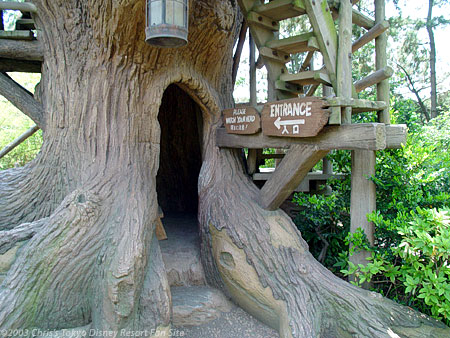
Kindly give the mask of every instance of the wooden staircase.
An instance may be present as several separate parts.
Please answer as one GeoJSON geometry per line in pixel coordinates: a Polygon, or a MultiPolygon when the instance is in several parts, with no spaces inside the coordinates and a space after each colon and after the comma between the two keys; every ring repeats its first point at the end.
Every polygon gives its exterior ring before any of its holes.
{"type": "MultiPolygon", "coordinates": [[[[338,16],[340,1],[314,0],[240,0],[238,1],[245,16],[255,43],[259,50],[260,57],[267,69],[270,80],[274,82],[278,100],[296,97],[300,94],[307,96],[313,96],[320,84],[333,87],[337,95],[340,95],[336,77],[338,66],[338,33],[335,26],[334,21],[338,16]],[[280,21],[297,17],[307,15],[313,30],[297,35],[281,38],[279,33],[280,21]],[[290,73],[286,65],[295,54],[305,54],[303,66],[295,73],[290,73]],[[324,67],[319,70],[312,70],[308,65],[315,52],[323,55],[324,67]]],[[[352,49],[353,52],[382,34],[388,27],[388,23],[384,20],[376,24],[374,20],[353,9],[352,14],[353,23],[365,28],[369,31],[355,43],[352,49]]],[[[353,95],[356,99],[356,92],[364,89],[389,77],[392,73],[389,69],[385,69],[376,76],[358,81],[357,91],[353,85],[353,95]]],[[[339,123],[341,119],[335,119],[339,123]]]]}
{"type": "MultiPolygon", "coordinates": [[[[389,103],[389,84],[387,80],[392,74],[392,69],[387,67],[386,46],[387,36],[383,33],[390,27],[385,18],[385,0],[375,0],[375,20],[352,8],[359,1],[329,0],[237,0],[250,30],[250,47],[258,46],[259,52],[258,62],[253,62],[254,54],[251,50],[250,81],[250,105],[256,106],[255,68],[265,66],[276,95],[269,95],[270,101],[294,98],[301,96],[313,96],[320,86],[324,86],[324,94],[330,113],[328,124],[333,126],[325,127],[318,137],[295,140],[283,138],[269,137],[262,132],[255,135],[227,135],[224,131],[218,130],[217,139],[218,146],[232,148],[248,148],[247,166],[248,174],[265,182],[260,191],[259,202],[262,207],[269,210],[276,210],[294,190],[302,190],[301,181],[309,182],[308,177],[310,169],[332,149],[348,149],[358,151],[368,158],[377,150],[398,147],[404,140],[406,136],[405,130],[400,130],[402,126],[390,126],[389,103]],[[376,63],[376,72],[353,83],[351,54],[375,39],[376,63]],[[281,148],[290,147],[271,175],[260,175],[258,162],[263,148],[281,148]],[[280,29],[283,25],[280,21],[306,16],[311,26],[308,31],[300,32],[290,36],[281,36],[280,29]],[[349,136],[362,127],[385,129],[380,144],[363,146],[372,132],[359,132],[355,139],[344,146],[342,142],[349,142],[349,136]],[[379,123],[369,126],[351,124],[352,114],[376,110],[379,123]],[[377,84],[377,101],[358,99],[357,93],[377,84]],[[368,31],[352,43],[352,25],[357,25],[368,31]],[[316,53],[321,53],[323,65],[320,69],[313,69],[311,63],[316,53]],[[301,66],[290,72],[287,65],[293,58],[298,59],[300,53],[301,66]],[[322,147],[321,144],[329,138],[331,143],[322,147]]],[[[364,160],[358,159],[352,164],[352,168],[359,167],[364,160]]],[[[366,215],[360,210],[353,208],[352,215],[366,215]]],[[[372,140],[378,139],[381,134],[375,133],[372,140]]],[[[361,197],[356,194],[351,198],[356,199],[361,197]]],[[[329,176],[322,175],[324,180],[329,176]]]]}

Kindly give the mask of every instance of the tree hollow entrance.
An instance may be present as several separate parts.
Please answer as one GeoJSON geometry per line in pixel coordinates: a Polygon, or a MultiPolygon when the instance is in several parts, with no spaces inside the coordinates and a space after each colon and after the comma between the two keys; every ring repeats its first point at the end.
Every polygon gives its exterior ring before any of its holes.
{"type": "Polygon", "coordinates": [[[202,119],[202,110],[192,98],[180,87],[172,84],[166,90],[163,96],[158,118],[161,130],[160,149],[160,163],[156,181],[156,186],[159,205],[164,214],[162,221],[167,234],[167,240],[160,241],[160,245],[170,286],[188,286],[205,284],[205,280],[200,258],[200,240],[198,234],[198,179],[202,163],[201,141],[202,119]]]}
{"type": "Polygon", "coordinates": [[[200,133],[202,120],[201,108],[197,104],[186,92],[176,85],[172,84],[166,90],[163,96],[158,117],[161,130],[160,157],[160,163],[156,183],[159,206],[161,207],[165,215],[170,216],[183,214],[187,216],[197,215],[198,203],[198,178],[202,162],[200,133]]]}

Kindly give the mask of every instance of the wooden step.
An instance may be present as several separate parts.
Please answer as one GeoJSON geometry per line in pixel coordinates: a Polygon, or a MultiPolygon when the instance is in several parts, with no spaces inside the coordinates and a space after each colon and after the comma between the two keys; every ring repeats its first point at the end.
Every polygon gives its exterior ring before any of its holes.
{"type": "Polygon", "coordinates": [[[302,94],[303,94],[303,86],[298,85],[293,83],[289,83],[281,80],[277,80],[276,82],[275,80],[275,89],[280,90],[285,92],[289,92],[295,95],[302,94]]]}
{"type": "Polygon", "coordinates": [[[282,39],[275,39],[270,41],[265,45],[268,47],[281,52],[290,54],[307,52],[308,51],[315,51],[319,50],[318,44],[313,32],[307,33],[282,39]]]}
{"type": "Polygon", "coordinates": [[[32,31],[28,30],[5,31],[1,30],[0,33],[0,39],[20,40],[32,40],[34,39],[34,35],[32,31]]]}
{"type": "Polygon", "coordinates": [[[319,70],[317,71],[308,71],[302,72],[295,74],[283,74],[280,76],[280,80],[290,83],[298,85],[314,85],[321,84],[332,85],[329,77],[325,70],[319,70]]]}
{"type": "Polygon", "coordinates": [[[16,30],[32,30],[36,29],[35,26],[34,20],[32,19],[18,19],[16,22],[16,30]]]}
{"type": "Polygon", "coordinates": [[[264,57],[270,59],[274,61],[279,62],[284,64],[290,62],[291,59],[289,54],[279,51],[267,47],[263,47],[259,49],[259,54],[264,57]]]}
{"type": "Polygon", "coordinates": [[[277,21],[265,16],[252,11],[251,13],[250,11],[247,17],[247,21],[249,25],[259,26],[259,27],[273,31],[278,31],[279,29],[279,24],[277,21]]]}
{"type": "Polygon", "coordinates": [[[305,7],[302,1],[294,0],[273,0],[266,4],[262,4],[255,7],[254,10],[256,13],[261,14],[274,20],[278,21],[294,17],[301,15],[306,14],[305,7]]]}

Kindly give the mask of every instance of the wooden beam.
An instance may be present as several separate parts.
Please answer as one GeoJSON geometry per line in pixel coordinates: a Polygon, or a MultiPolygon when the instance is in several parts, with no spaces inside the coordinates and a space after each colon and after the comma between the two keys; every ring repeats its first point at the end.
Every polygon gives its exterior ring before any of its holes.
{"type": "Polygon", "coordinates": [[[247,163],[248,175],[252,175],[258,171],[259,167],[259,163],[261,159],[261,155],[263,151],[262,149],[249,149],[248,152],[247,163]]]}
{"type": "Polygon", "coordinates": [[[370,75],[363,79],[356,82],[355,85],[356,92],[360,92],[365,89],[373,85],[380,83],[380,82],[389,78],[393,75],[393,69],[388,66],[384,68],[376,71],[370,75]]]}
{"type": "Polygon", "coordinates": [[[326,71],[322,70],[315,71],[307,71],[301,72],[294,74],[283,74],[280,76],[280,80],[290,83],[298,85],[306,85],[327,84],[327,85],[331,84],[331,80],[326,71]]]}
{"type": "Polygon", "coordinates": [[[327,70],[332,84],[335,89],[337,88],[336,77],[336,69],[337,49],[338,43],[337,34],[332,16],[326,0],[304,0],[305,8],[319,45],[324,61],[327,70]]]}
{"type": "Polygon", "coordinates": [[[369,30],[374,27],[375,23],[375,21],[371,18],[363,14],[357,10],[353,8],[352,13],[352,19],[353,23],[368,30],[369,30]]]}
{"type": "MultiPolygon", "coordinates": [[[[352,55],[351,50],[352,28],[352,3],[344,0],[340,2],[339,13],[339,44],[337,62],[337,72],[339,75],[337,79],[337,86],[336,95],[345,98],[352,98],[352,55]]],[[[352,108],[350,107],[343,107],[341,114],[342,114],[341,122],[351,124],[352,108]]]]}
{"type": "Polygon", "coordinates": [[[257,105],[257,90],[256,67],[256,48],[254,40],[252,35],[250,32],[249,37],[249,73],[250,105],[253,107],[257,105]]]}
{"type": "Polygon", "coordinates": [[[248,24],[247,24],[246,20],[243,20],[239,36],[238,42],[236,47],[236,51],[233,57],[232,79],[233,86],[235,84],[239,67],[241,57],[243,48],[245,41],[248,28],[248,24]]]}
{"type": "MultiPolygon", "coordinates": [[[[375,25],[375,21],[371,18],[365,15],[359,11],[355,9],[352,9],[352,22],[357,25],[366,29],[369,30],[375,25]]],[[[329,3],[330,7],[332,11],[332,15],[333,19],[335,19],[339,16],[338,12],[340,7],[341,0],[330,0],[329,3]]]]}
{"type": "Polygon", "coordinates": [[[34,39],[34,35],[32,31],[28,30],[20,30],[8,31],[0,30],[0,39],[22,40],[32,40],[34,39]]]}
{"type": "Polygon", "coordinates": [[[44,111],[42,106],[39,102],[34,99],[33,95],[13,80],[7,75],[3,73],[0,73],[0,94],[2,95],[9,101],[26,115],[32,119],[41,129],[44,129],[44,111]]]}
{"type": "Polygon", "coordinates": [[[159,241],[166,240],[168,239],[166,232],[161,219],[160,217],[157,217],[155,224],[155,232],[156,236],[159,241]]]}
{"type": "Polygon", "coordinates": [[[262,207],[268,210],[276,210],[297,187],[306,176],[310,170],[319,161],[328,153],[328,150],[318,150],[315,146],[292,145],[285,157],[266,183],[265,183],[260,192],[260,203],[262,207]]]}
{"type": "Polygon", "coordinates": [[[2,158],[22,143],[40,129],[38,126],[35,126],[29,129],[24,133],[9,144],[3,149],[0,152],[0,159],[2,158]]]}
{"type": "MultiPolygon", "coordinates": [[[[377,83],[377,100],[381,101],[385,101],[388,105],[383,111],[378,114],[378,120],[383,123],[390,124],[390,113],[389,109],[390,95],[390,85],[387,79],[377,83]]],[[[377,70],[384,69],[387,65],[387,52],[386,54],[388,38],[387,33],[388,32],[384,32],[375,39],[376,66],[375,64],[377,70]]],[[[385,0],[375,0],[375,23],[381,23],[385,21],[385,0]]]]}
{"type": "Polygon", "coordinates": [[[301,66],[300,71],[304,71],[308,69],[310,67],[311,63],[311,61],[314,55],[314,51],[310,51],[306,56],[304,61],[303,62],[301,66]]]}
{"type": "MultiPolygon", "coordinates": [[[[374,151],[365,151],[360,150],[352,152],[351,192],[351,207],[350,205],[351,220],[350,231],[355,234],[357,229],[361,228],[372,246],[374,243],[374,224],[367,221],[367,214],[371,213],[376,210],[376,188],[374,183],[370,178],[375,175],[375,169],[376,159],[374,151]]],[[[349,257],[350,261],[356,265],[361,264],[365,265],[369,262],[365,259],[370,256],[370,252],[360,250],[349,257]]],[[[354,276],[350,276],[350,280],[355,280],[354,276]]]]}
{"type": "Polygon", "coordinates": [[[16,19],[16,24],[15,29],[18,30],[34,30],[36,29],[34,20],[31,18],[22,18],[17,20],[16,19]]]}
{"type": "Polygon", "coordinates": [[[32,41],[25,41],[8,40],[4,39],[0,41],[0,57],[12,59],[15,59],[31,61],[43,61],[44,54],[41,42],[36,40],[32,41]]]}
{"type": "Polygon", "coordinates": [[[375,26],[353,43],[352,47],[352,51],[353,53],[382,34],[388,29],[390,25],[388,21],[384,20],[385,21],[378,22],[375,26]]]}
{"type": "Polygon", "coordinates": [[[352,113],[356,114],[358,113],[374,111],[380,111],[386,108],[387,106],[386,102],[382,101],[376,101],[360,99],[334,97],[327,99],[327,102],[330,107],[352,107],[352,113]]]}
{"type": "Polygon", "coordinates": [[[37,7],[33,4],[29,2],[25,2],[5,1],[0,1],[0,10],[18,10],[24,12],[38,13],[37,12],[37,7]]]}
{"type": "Polygon", "coordinates": [[[314,84],[310,86],[306,94],[306,96],[313,96],[318,88],[319,86],[319,84],[314,84]]]}
{"type": "Polygon", "coordinates": [[[393,149],[400,148],[404,145],[406,145],[407,139],[407,126],[405,125],[386,125],[385,129],[386,131],[386,148],[389,149],[393,149]]]}
{"type": "MultiPolygon", "coordinates": [[[[386,148],[386,132],[384,124],[374,123],[358,124],[335,126],[326,126],[316,137],[300,138],[278,137],[263,136],[262,132],[252,135],[246,135],[228,134],[224,128],[218,128],[216,136],[216,145],[223,148],[251,148],[255,149],[288,147],[292,145],[312,145],[322,150],[330,150],[334,149],[345,150],[363,149],[364,150],[382,150],[386,148]]],[[[405,133],[405,130],[399,129],[392,130],[392,134],[399,133],[405,133]]],[[[400,140],[401,136],[392,137],[395,140],[400,140]]]]}
{"type": "Polygon", "coordinates": [[[4,58],[0,58],[0,72],[4,73],[7,72],[20,72],[37,73],[41,73],[42,69],[42,63],[39,61],[29,61],[9,59],[4,58]]]}

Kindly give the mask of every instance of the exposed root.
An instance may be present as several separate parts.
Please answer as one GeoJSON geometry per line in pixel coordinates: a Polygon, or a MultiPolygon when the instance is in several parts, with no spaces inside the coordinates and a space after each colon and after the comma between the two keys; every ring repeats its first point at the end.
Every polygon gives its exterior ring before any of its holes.
{"type": "Polygon", "coordinates": [[[282,337],[395,337],[395,333],[401,337],[450,337],[450,329],[441,323],[408,308],[395,303],[376,294],[358,288],[340,279],[334,275],[313,258],[295,226],[287,215],[281,211],[270,212],[262,209],[257,202],[255,189],[248,184],[248,178],[235,168],[240,166],[235,156],[231,152],[221,151],[223,161],[213,177],[214,183],[206,186],[201,197],[201,222],[204,243],[215,243],[211,254],[215,259],[213,265],[209,259],[204,260],[209,266],[206,271],[217,271],[217,266],[228,290],[238,303],[258,317],[263,312],[254,308],[257,303],[269,313],[261,319],[279,331],[282,337]],[[267,295],[264,290],[270,289],[273,300],[267,302],[267,295]],[[274,306],[281,301],[285,306],[286,311],[280,305],[274,306]],[[274,321],[274,316],[278,316],[278,321],[274,321]],[[241,267],[248,264],[246,268],[241,267]]]}
{"type": "Polygon", "coordinates": [[[5,231],[0,231],[0,254],[3,254],[14,247],[18,242],[20,242],[31,239],[42,227],[46,222],[47,218],[31,223],[25,223],[18,226],[11,230],[5,231]]]}

